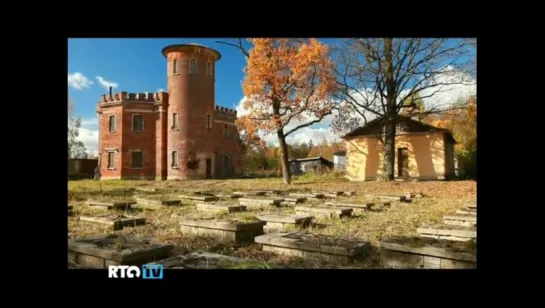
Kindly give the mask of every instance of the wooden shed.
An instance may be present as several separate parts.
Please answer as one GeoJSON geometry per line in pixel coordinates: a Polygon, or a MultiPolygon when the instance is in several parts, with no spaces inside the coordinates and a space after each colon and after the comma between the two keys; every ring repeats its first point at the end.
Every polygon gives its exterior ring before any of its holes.
{"type": "Polygon", "coordinates": [[[333,168],[334,164],[330,161],[322,157],[312,157],[308,158],[291,159],[289,160],[290,164],[290,168],[293,175],[302,174],[308,172],[329,172],[333,168]]]}

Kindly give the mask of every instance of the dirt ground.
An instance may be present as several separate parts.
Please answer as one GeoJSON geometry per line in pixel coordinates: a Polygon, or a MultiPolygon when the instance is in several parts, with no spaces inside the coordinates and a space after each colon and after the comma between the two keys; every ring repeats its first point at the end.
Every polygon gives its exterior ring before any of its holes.
{"type": "MultiPolygon", "coordinates": [[[[345,238],[367,240],[376,248],[381,239],[397,235],[416,236],[416,230],[420,225],[430,223],[441,223],[443,215],[453,213],[467,203],[476,203],[476,182],[472,181],[389,182],[349,182],[345,180],[297,180],[289,187],[284,186],[280,178],[265,179],[209,180],[181,181],[99,181],[85,180],[68,182],[69,193],[67,202],[73,206],[74,215],[68,217],[69,238],[77,238],[90,235],[110,234],[115,232],[106,226],[78,220],[79,215],[93,215],[104,214],[106,210],[98,210],[84,204],[88,200],[132,200],[136,197],[158,197],[168,199],[180,199],[178,195],[201,191],[227,194],[235,191],[256,190],[280,190],[284,192],[301,192],[356,191],[356,196],[346,196],[318,201],[309,200],[301,205],[314,205],[329,201],[352,203],[363,200],[366,194],[404,194],[408,192],[422,192],[426,197],[413,199],[411,203],[392,202],[391,206],[377,206],[368,211],[356,211],[351,218],[333,220],[315,219],[318,225],[307,230],[313,234],[330,236],[337,239],[345,238]],[[158,192],[145,192],[136,190],[137,187],[153,187],[162,189],[158,192]]],[[[163,243],[174,244],[174,254],[204,251],[248,258],[263,262],[263,268],[271,268],[275,266],[305,268],[340,268],[348,265],[308,261],[299,258],[285,257],[262,251],[259,244],[237,247],[208,236],[191,236],[180,233],[180,219],[221,218],[229,217],[251,220],[257,215],[267,213],[294,213],[293,206],[283,207],[266,206],[260,209],[250,209],[242,213],[222,214],[204,213],[196,210],[195,205],[196,201],[183,200],[182,206],[160,206],[155,210],[135,208],[128,210],[114,211],[119,214],[141,216],[147,220],[145,225],[125,228],[114,233],[118,234],[145,237],[163,243]]],[[[351,267],[374,268],[379,266],[378,254],[374,251],[370,258],[349,265],[351,267]]],[[[239,204],[237,199],[224,198],[221,203],[239,204]]],[[[251,268],[255,268],[254,262],[251,268]]]]}

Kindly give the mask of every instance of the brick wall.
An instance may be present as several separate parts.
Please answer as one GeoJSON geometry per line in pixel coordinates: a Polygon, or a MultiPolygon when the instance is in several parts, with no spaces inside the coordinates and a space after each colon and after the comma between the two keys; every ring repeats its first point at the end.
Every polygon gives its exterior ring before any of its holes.
{"type": "Polygon", "coordinates": [[[207,177],[206,160],[210,161],[209,176],[214,177],[234,175],[242,172],[242,151],[238,141],[235,124],[236,114],[234,110],[215,106],[215,62],[221,56],[215,51],[204,47],[192,45],[176,45],[163,48],[163,54],[167,60],[167,73],[168,93],[140,94],[122,92],[115,94],[103,95],[97,106],[100,121],[99,144],[102,179],[121,178],[139,178],[143,175],[157,180],[200,178],[207,177]],[[136,151],[143,151],[143,167],[139,168],[132,168],[132,153],[136,151]],[[136,114],[144,118],[144,127],[142,131],[133,131],[133,118],[136,114]],[[116,115],[116,132],[109,132],[109,115],[116,115]],[[115,152],[115,165],[113,169],[108,168],[108,151],[115,152]],[[199,165],[196,170],[188,170],[189,159],[198,159],[199,165]],[[224,157],[227,153],[230,158],[229,173],[224,168],[224,157]],[[173,168],[172,151],[178,152],[177,168],[173,168]],[[225,138],[223,129],[226,124],[229,128],[229,135],[225,138]],[[196,64],[196,72],[190,70],[192,58],[196,64]],[[208,114],[210,118],[211,128],[207,128],[208,114]],[[173,124],[176,113],[177,127],[173,124]]]}

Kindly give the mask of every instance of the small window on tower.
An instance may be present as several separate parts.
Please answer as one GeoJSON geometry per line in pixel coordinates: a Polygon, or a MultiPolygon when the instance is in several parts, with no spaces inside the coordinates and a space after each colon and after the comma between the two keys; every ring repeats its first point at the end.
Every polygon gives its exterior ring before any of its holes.
{"type": "Polygon", "coordinates": [[[208,76],[212,76],[212,63],[210,62],[208,62],[207,67],[207,74],[208,76]]]}
{"type": "Polygon", "coordinates": [[[173,74],[177,74],[178,72],[178,63],[177,59],[174,59],[173,62],[173,70],[172,68],[173,74]]]}
{"type": "Polygon", "coordinates": [[[143,131],[144,129],[144,120],[142,115],[133,115],[133,126],[132,124],[133,131],[143,131]]]}
{"type": "Polygon", "coordinates": [[[111,151],[109,152],[108,153],[108,162],[107,160],[108,165],[107,169],[114,169],[115,167],[115,152],[111,151]]]}
{"type": "Polygon", "coordinates": [[[173,113],[172,118],[173,123],[172,126],[173,129],[177,129],[178,127],[178,122],[177,113],[173,113]]]}
{"type": "Polygon", "coordinates": [[[116,121],[115,116],[110,116],[109,119],[109,132],[115,132],[116,130],[116,121]]]}
{"type": "Polygon", "coordinates": [[[173,151],[172,154],[172,158],[171,167],[174,168],[178,168],[178,153],[177,151],[173,151]]]}
{"type": "Polygon", "coordinates": [[[223,137],[226,138],[229,136],[229,129],[228,125],[225,124],[223,128],[223,137]]]}
{"type": "Polygon", "coordinates": [[[209,114],[207,114],[206,127],[208,132],[210,132],[212,127],[212,122],[211,115],[209,114]]]}
{"type": "Polygon", "coordinates": [[[195,58],[192,58],[190,61],[189,69],[189,73],[194,74],[198,73],[197,72],[197,62],[195,58]]]}

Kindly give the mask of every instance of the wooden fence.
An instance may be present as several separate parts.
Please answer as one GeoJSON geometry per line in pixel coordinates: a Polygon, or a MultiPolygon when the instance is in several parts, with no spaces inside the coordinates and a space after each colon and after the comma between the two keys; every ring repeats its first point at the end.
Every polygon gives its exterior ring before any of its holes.
{"type": "Polygon", "coordinates": [[[98,163],[98,159],[68,159],[68,175],[69,179],[92,179],[94,175],[94,170],[98,163]]]}

